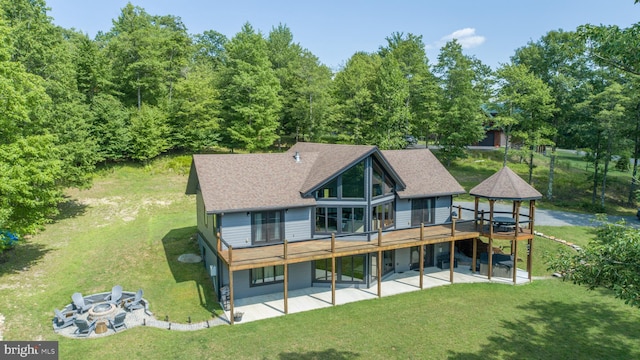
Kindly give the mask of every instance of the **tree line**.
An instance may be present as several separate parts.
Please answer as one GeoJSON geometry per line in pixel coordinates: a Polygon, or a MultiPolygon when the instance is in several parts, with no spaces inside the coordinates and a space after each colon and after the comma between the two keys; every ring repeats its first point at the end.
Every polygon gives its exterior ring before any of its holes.
{"type": "MultiPolygon", "coordinates": [[[[311,141],[377,145],[385,150],[405,147],[404,136],[409,134],[441,146],[440,155],[447,162],[463,156],[465,147],[481,141],[489,127],[503,130],[533,170],[533,151],[541,145],[548,146],[551,159],[547,197],[553,197],[555,147],[586,149],[594,165],[593,196],[603,202],[607,175],[613,153],[638,158],[640,126],[637,74],[640,70],[637,39],[633,35],[639,25],[626,29],[586,25],[573,31],[554,30],[516,50],[510,62],[494,71],[473,56],[466,55],[456,39],[445,44],[432,64],[428,59],[421,35],[392,33],[375,53],[357,52],[335,73],[310,51],[294,41],[292,30],[280,23],[264,35],[246,22],[231,39],[214,30],[191,35],[179,17],[168,15],[153,15],[130,3],[123,8],[110,29],[90,39],[87,34],[53,25],[44,0],[0,0],[0,228],[23,234],[33,232],[55,213],[65,187],[90,187],[91,174],[99,163],[125,161],[148,161],[167,151],[201,152],[220,147],[257,153],[296,141],[311,141]]],[[[629,202],[636,200],[631,187],[629,202]]]]}

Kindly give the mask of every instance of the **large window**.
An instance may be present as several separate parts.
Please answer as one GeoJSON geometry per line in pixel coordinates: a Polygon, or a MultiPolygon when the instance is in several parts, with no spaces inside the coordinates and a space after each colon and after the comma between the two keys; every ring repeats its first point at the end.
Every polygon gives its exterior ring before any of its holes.
{"type": "Polygon", "coordinates": [[[284,240],[284,212],[280,210],[276,211],[269,211],[252,213],[252,244],[258,244],[281,242],[284,240]]]}
{"type": "Polygon", "coordinates": [[[316,191],[316,199],[337,199],[341,198],[358,199],[364,199],[365,195],[364,177],[365,175],[365,165],[364,160],[355,165],[316,191]]]}
{"type": "Polygon", "coordinates": [[[377,205],[372,207],[372,215],[371,219],[372,223],[371,230],[377,230],[381,228],[386,229],[394,226],[394,201],[377,205]]]}
{"type": "Polygon", "coordinates": [[[373,161],[372,182],[372,197],[387,195],[391,194],[395,186],[394,183],[388,174],[384,172],[384,171],[378,162],[375,160],[373,161]]]}
{"type": "Polygon", "coordinates": [[[351,233],[364,232],[364,207],[317,207],[316,210],[315,233],[351,233]]]}
{"type": "Polygon", "coordinates": [[[435,198],[425,198],[423,199],[412,199],[411,226],[418,226],[422,223],[427,224],[435,224],[435,198]]]}
{"type": "Polygon", "coordinates": [[[276,266],[269,266],[260,268],[250,269],[250,275],[251,281],[250,286],[256,286],[269,284],[280,283],[284,281],[284,265],[278,265],[276,266]]]}

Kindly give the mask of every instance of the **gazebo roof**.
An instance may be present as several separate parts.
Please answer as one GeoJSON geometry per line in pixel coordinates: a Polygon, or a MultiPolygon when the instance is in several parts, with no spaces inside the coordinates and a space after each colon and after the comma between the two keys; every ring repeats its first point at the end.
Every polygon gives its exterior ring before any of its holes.
{"type": "Polygon", "coordinates": [[[526,200],[541,199],[543,195],[526,182],[509,168],[505,166],[500,170],[469,191],[471,196],[481,197],[491,199],[526,200]]]}

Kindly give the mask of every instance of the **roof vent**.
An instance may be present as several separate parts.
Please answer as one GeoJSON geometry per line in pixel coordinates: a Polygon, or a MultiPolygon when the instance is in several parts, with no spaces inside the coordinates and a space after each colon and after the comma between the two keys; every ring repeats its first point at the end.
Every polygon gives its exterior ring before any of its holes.
{"type": "Polygon", "coordinates": [[[298,164],[301,160],[300,155],[298,151],[296,151],[294,157],[295,160],[298,164]]]}

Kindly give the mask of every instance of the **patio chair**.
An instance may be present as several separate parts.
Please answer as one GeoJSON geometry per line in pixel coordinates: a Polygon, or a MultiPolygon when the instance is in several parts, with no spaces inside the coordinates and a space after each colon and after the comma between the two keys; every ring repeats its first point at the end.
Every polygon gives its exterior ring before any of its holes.
{"type": "Polygon", "coordinates": [[[125,302],[124,306],[127,311],[131,311],[144,308],[144,304],[142,302],[143,291],[144,290],[140,289],[136,292],[134,299],[130,302],[125,302]]]}
{"type": "Polygon", "coordinates": [[[91,301],[86,300],[86,303],[81,293],[77,292],[72,295],[72,299],[75,309],[81,314],[89,310],[92,306],[91,301]]]}
{"type": "Polygon", "coordinates": [[[125,319],[127,314],[126,312],[123,312],[116,315],[113,320],[109,319],[109,323],[112,329],[117,333],[118,329],[123,329],[121,328],[127,329],[127,327],[125,323],[125,319]]]}
{"type": "Polygon", "coordinates": [[[121,298],[122,298],[122,286],[118,285],[117,285],[112,288],[112,289],[110,294],[104,298],[104,300],[109,302],[110,303],[116,305],[114,306],[119,306],[121,298]]]}
{"type": "Polygon", "coordinates": [[[83,319],[77,319],[73,321],[77,328],[74,333],[76,336],[81,337],[88,337],[91,333],[91,332],[95,330],[96,322],[97,321],[94,321],[90,323],[83,319]]]}
{"type": "Polygon", "coordinates": [[[54,325],[54,330],[57,330],[65,328],[74,324],[74,320],[75,320],[77,316],[75,313],[69,312],[64,313],[58,309],[54,309],[55,317],[53,327],[54,325]]]}

